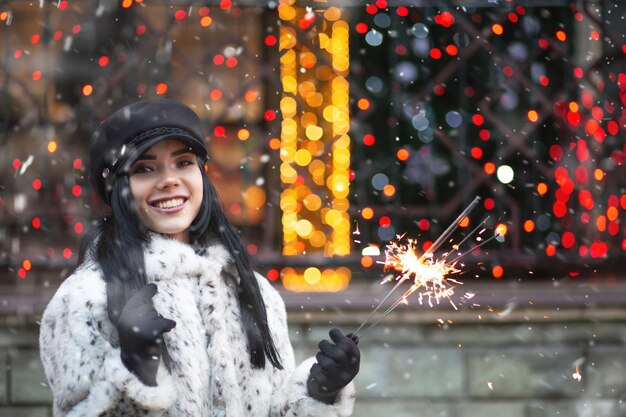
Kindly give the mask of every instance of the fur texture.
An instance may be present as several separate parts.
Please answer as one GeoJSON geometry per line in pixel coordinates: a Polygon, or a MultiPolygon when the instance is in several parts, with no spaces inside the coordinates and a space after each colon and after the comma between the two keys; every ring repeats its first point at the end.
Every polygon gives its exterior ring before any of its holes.
{"type": "Polygon", "coordinates": [[[109,321],[106,309],[106,289],[99,268],[88,260],[62,284],[44,312],[40,335],[40,347],[44,368],[54,395],[54,416],[132,416],[141,415],[175,417],[182,416],[225,417],[346,417],[351,415],[354,401],[354,388],[352,383],[343,389],[334,405],[327,405],[308,396],[305,383],[315,358],[309,359],[296,368],[292,349],[288,336],[285,307],[280,296],[263,277],[257,276],[267,311],[269,325],[284,366],[283,370],[275,369],[268,363],[264,369],[251,368],[245,335],[237,302],[237,278],[226,249],[218,244],[195,250],[192,246],[154,234],[145,255],[148,281],[157,283],[158,292],[153,299],[155,308],[162,316],[177,321],[176,328],[163,336],[171,357],[171,371],[167,371],[162,363],[157,377],[158,387],[144,386],[121,362],[115,326],[109,321]]]}

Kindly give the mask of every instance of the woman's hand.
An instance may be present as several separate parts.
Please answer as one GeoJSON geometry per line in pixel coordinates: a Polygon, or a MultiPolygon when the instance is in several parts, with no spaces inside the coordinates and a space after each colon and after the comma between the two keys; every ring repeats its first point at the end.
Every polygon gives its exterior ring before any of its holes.
{"type": "Polygon", "coordinates": [[[146,285],[129,299],[121,313],[117,326],[121,353],[121,359],[125,366],[145,384],[151,386],[156,386],[156,376],[161,356],[162,335],[175,327],[176,322],[160,316],[154,308],[151,300],[157,291],[157,285],[152,283],[146,285]]]}
{"type": "Polygon", "coordinates": [[[336,399],[338,392],[354,378],[359,371],[360,361],[360,351],[357,346],[358,342],[358,337],[350,334],[344,336],[339,329],[333,328],[329,333],[330,337],[334,344],[326,340],[321,341],[319,344],[320,351],[316,355],[317,362],[311,367],[310,374],[307,384],[307,388],[310,396],[328,404],[333,404],[336,399]]]}

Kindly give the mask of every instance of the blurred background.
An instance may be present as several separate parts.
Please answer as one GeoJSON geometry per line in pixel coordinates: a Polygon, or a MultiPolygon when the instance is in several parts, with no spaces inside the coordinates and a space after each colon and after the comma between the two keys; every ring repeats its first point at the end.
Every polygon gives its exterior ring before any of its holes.
{"type": "MultiPolygon", "coordinates": [[[[210,158],[208,171],[258,268],[280,290],[287,304],[293,344],[300,359],[314,353],[332,325],[353,332],[394,285],[380,282],[395,273],[384,269],[387,244],[411,239],[418,254],[436,246],[435,257],[462,252],[453,294],[438,300],[414,294],[362,338],[363,361],[354,416],[626,416],[626,211],[626,3],[616,0],[478,0],[268,1],[6,0],[0,4],[0,416],[50,416],[51,395],[40,364],[37,342],[39,318],[55,290],[76,265],[79,239],[106,210],[90,188],[86,176],[86,152],[92,132],[101,120],[123,105],[146,98],[177,98],[192,107],[204,122],[210,158]],[[448,240],[435,243],[450,224],[457,226],[448,240]],[[457,217],[477,197],[481,199],[468,216],[457,217]],[[502,235],[480,246],[497,231],[502,235]]],[[[385,309],[401,296],[401,292],[384,303],[385,309]]]]}

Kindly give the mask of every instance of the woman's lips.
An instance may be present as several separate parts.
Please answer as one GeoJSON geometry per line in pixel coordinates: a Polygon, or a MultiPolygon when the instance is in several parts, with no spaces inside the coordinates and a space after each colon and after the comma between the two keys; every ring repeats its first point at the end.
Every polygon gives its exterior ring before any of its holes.
{"type": "Polygon", "coordinates": [[[151,201],[150,206],[156,211],[162,213],[175,213],[183,209],[187,203],[188,199],[181,197],[168,198],[170,199],[165,200],[151,201]]]}

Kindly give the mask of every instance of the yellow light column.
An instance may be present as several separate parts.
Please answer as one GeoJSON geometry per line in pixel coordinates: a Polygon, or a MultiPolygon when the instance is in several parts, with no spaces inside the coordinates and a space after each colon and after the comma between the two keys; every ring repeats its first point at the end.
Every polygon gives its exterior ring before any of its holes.
{"type": "MultiPolygon", "coordinates": [[[[280,72],[282,88],[280,107],[282,116],[280,158],[280,176],[283,187],[280,199],[283,231],[283,255],[288,256],[344,256],[350,253],[350,220],[348,216],[350,183],[349,175],[350,161],[350,143],[349,84],[347,78],[349,71],[349,28],[339,8],[332,6],[325,9],[314,10],[298,7],[295,0],[280,0],[278,10],[280,21],[280,72]]],[[[285,288],[296,291],[339,291],[347,286],[351,276],[348,268],[326,269],[310,266],[301,269],[286,268],[280,271],[285,288]]]]}

